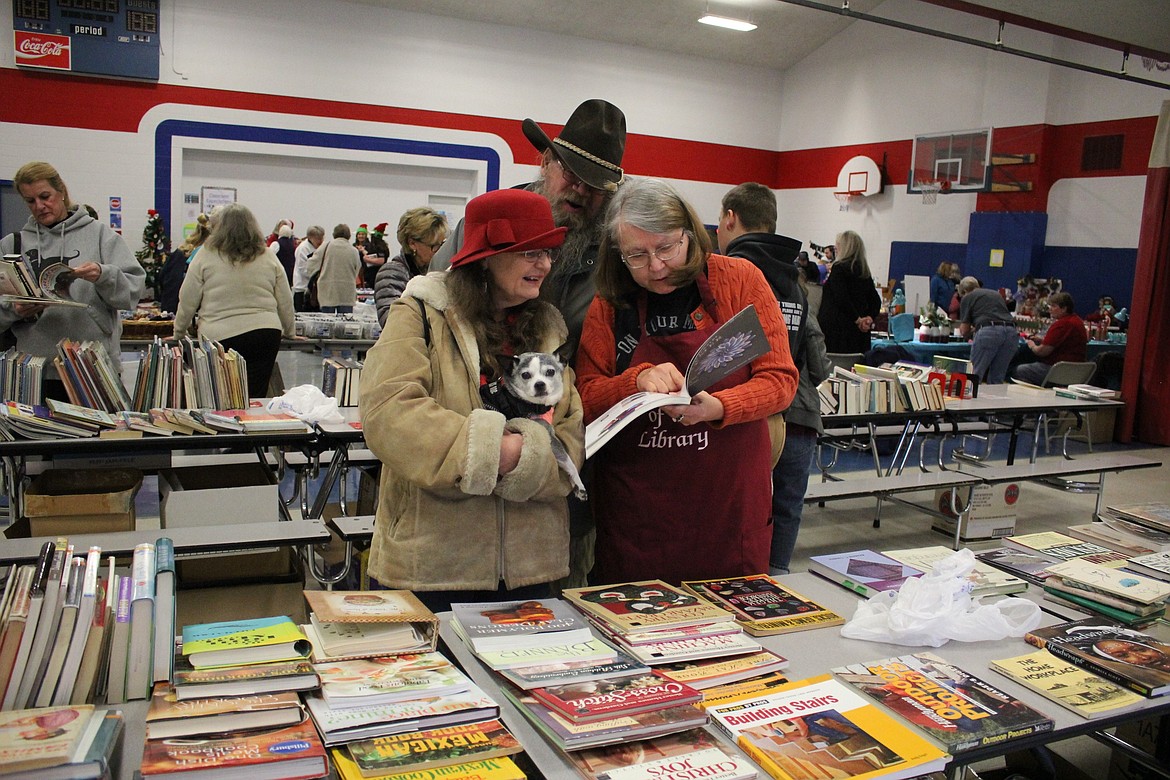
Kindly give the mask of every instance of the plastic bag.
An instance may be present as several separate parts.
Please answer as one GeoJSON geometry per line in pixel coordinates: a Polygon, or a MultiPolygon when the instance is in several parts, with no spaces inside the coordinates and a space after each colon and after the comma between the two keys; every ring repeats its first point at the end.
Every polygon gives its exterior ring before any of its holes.
{"type": "Polygon", "coordinates": [[[269,400],[265,408],[271,412],[281,412],[293,415],[308,423],[340,423],[345,421],[345,417],[339,410],[337,400],[326,396],[317,386],[307,384],[291,387],[282,395],[269,400]]]}
{"type": "Polygon", "coordinates": [[[1041,611],[1038,605],[1026,599],[1010,597],[986,605],[970,596],[971,584],[967,577],[974,567],[975,559],[971,550],[963,549],[938,562],[932,571],[920,577],[907,580],[898,591],[880,593],[859,604],[855,614],[841,629],[841,636],[902,645],[938,647],[953,639],[966,642],[1019,637],[1038,626],[1041,619],[1041,611]]]}

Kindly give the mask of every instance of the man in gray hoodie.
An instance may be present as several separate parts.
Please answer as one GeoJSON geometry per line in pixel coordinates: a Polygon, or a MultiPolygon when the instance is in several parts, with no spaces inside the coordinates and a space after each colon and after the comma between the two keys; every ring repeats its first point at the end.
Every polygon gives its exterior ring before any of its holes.
{"type": "Polygon", "coordinates": [[[19,232],[0,238],[0,252],[21,255],[38,280],[43,270],[58,262],[72,269],[66,290],[68,298],[87,305],[80,307],[40,304],[0,303],[0,331],[15,337],[17,349],[32,355],[55,357],[58,342],[64,338],[80,341],[92,340],[103,343],[117,366],[122,328],[118,310],[135,308],[144,291],[145,271],[120,235],[71,202],[67,189],[56,169],[46,162],[30,162],[18,169],[13,183],[29,208],[31,216],[19,232]]]}

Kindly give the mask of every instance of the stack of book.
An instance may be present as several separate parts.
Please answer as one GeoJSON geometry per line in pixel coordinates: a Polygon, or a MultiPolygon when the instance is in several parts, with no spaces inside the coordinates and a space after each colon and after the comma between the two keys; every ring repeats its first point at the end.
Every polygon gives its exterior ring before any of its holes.
{"type": "Polygon", "coordinates": [[[872,698],[886,709],[932,737],[952,756],[1036,734],[1051,732],[1055,726],[1052,719],[982,679],[932,653],[922,652],[840,667],[832,670],[839,679],[872,698]]]}
{"type": "Polygon", "coordinates": [[[0,776],[7,780],[76,780],[84,778],[106,778],[119,776],[120,749],[124,730],[124,718],[118,710],[96,711],[91,704],[16,710],[0,714],[0,776]]]}
{"type": "Polygon", "coordinates": [[[221,431],[248,434],[271,433],[296,433],[311,430],[306,423],[292,415],[281,412],[269,412],[260,408],[209,409],[200,413],[199,418],[203,424],[221,431]]]}
{"type": "Polygon", "coordinates": [[[942,411],[948,398],[972,397],[974,385],[969,385],[967,374],[952,374],[916,364],[900,363],[889,366],[875,367],[856,364],[852,370],[837,366],[832,374],[818,386],[822,414],[889,414],[910,411],[942,411]]]}
{"type": "Polygon", "coordinates": [[[297,692],[318,687],[318,677],[306,660],[310,644],[293,621],[285,616],[189,625],[182,628],[181,658],[176,664],[173,684],[163,679],[154,686],[146,722],[146,736],[141,769],[143,777],[190,776],[193,744],[198,746],[199,768],[211,771],[255,771],[264,776],[276,776],[317,777],[329,770],[325,747],[302,706],[297,692]]]}
{"type": "Polygon", "coordinates": [[[734,578],[683,582],[682,587],[697,596],[732,613],[736,622],[750,635],[763,636],[840,625],[845,622],[842,616],[809,599],[764,573],[734,578]]]}
{"type": "Polygon", "coordinates": [[[1162,552],[1130,557],[1124,567],[1126,570],[1164,581],[1170,581],[1170,552],[1162,552]]]}
{"type": "Polygon", "coordinates": [[[88,438],[98,434],[99,426],[74,420],[65,419],[53,414],[47,406],[22,404],[14,401],[0,402],[0,430],[4,431],[6,440],[24,439],[49,440],[65,438],[88,438]]]}
{"type": "Polygon", "coordinates": [[[310,609],[310,623],[301,626],[312,647],[312,661],[319,663],[342,660],[435,651],[438,634],[438,618],[409,591],[397,590],[373,591],[337,591],[305,590],[304,595],[310,609]]]}
{"type": "Polygon", "coordinates": [[[1170,503],[1149,503],[1109,506],[1097,517],[1101,521],[1068,528],[1070,533],[1130,555],[1170,552],[1170,503]]]}
{"type": "Polygon", "coordinates": [[[495,780],[523,780],[525,776],[508,756],[521,752],[523,747],[499,720],[492,720],[351,742],[342,749],[332,749],[335,767],[342,780],[355,780],[369,778],[400,778],[404,780],[449,776],[453,778],[471,777],[495,780]]]}
{"type": "Polygon", "coordinates": [[[1116,568],[1122,567],[1128,561],[1125,554],[1057,532],[1050,531],[1004,537],[1000,541],[1002,547],[975,554],[979,560],[1033,583],[1041,584],[1050,576],[1047,568],[1058,562],[1077,558],[1093,564],[1116,568]]]}
{"type": "Polygon", "coordinates": [[[115,704],[131,699],[147,699],[153,681],[170,679],[174,640],[174,607],[173,548],[168,538],[135,549],[130,576],[116,574],[112,556],[103,564],[100,547],[91,547],[85,556],[76,556],[66,537],[44,543],[37,563],[13,568],[8,575],[2,606],[3,632],[0,647],[0,708],[7,710],[94,702],[99,699],[115,704]]]}
{"type": "Polygon", "coordinates": [[[1050,575],[1044,582],[1045,598],[1094,614],[1102,615],[1129,626],[1142,626],[1150,624],[1165,614],[1166,600],[1170,595],[1170,583],[1133,573],[1091,564],[1078,558],[1051,565],[1048,570],[1050,575]]]}
{"type": "Polygon", "coordinates": [[[617,651],[594,637],[584,619],[562,599],[541,599],[518,602],[452,603],[452,627],[455,632],[481,661],[497,671],[529,667],[538,664],[573,662],[609,663],[617,658],[617,651]]]}
{"type": "Polygon", "coordinates": [[[1156,697],[1170,693],[1170,645],[1156,638],[1105,619],[1092,617],[1035,629],[1025,634],[1025,640],[1061,659],[1147,697],[1156,697]]]}
{"type": "Polygon", "coordinates": [[[327,397],[336,398],[339,407],[357,407],[360,400],[360,379],[363,363],[353,358],[340,358],[328,357],[323,360],[322,391],[327,397]]]}
{"type": "Polygon", "coordinates": [[[26,404],[38,404],[42,402],[42,389],[46,357],[36,356],[21,352],[12,347],[0,354],[0,398],[7,399],[26,404]]]}
{"type": "Polygon", "coordinates": [[[844,683],[827,674],[783,685],[768,694],[711,705],[707,709],[715,726],[772,777],[782,779],[847,777],[859,780],[879,777],[900,780],[942,770],[949,756],[909,726],[905,726],[844,683]]]}
{"type": "Polygon", "coordinates": [[[809,556],[808,570],[859,594],[867,598],[881,592],[898,590],[907,579],[922,576],[924,572],[873,550],[863,549],[844,553],[809,556]]]}
{"type": "Polygon", "coordinates": [[[132,409],[132,401],[121,380],[121,373],[102,342],[96,341],[75,342],[69,339],[62,339],[57,346],[58,355],[53,360],[70,401],[74,404],[112,412],[132,409]]]}
{"type": "MultiPolygon", "coordinates": [[[[1025,580],[977,559],[967,579],[971,586],[971,597],[980,597],[988,595],[1006,595],[1025,591],[1029,582],[1025,580]]],[[[941,545],[916,548],[883,551],[885,555],[897,561],[926,573],[930,572],[939,561],[954,555],[954,551],[941,545]]]]}
{"type": "Polygon", "coordinates": [[[587,749],[568,754],[569,759],[583,780],[616,780],[620,778],[669,778],[673,777],[714,778],[721,780],[749,780],[758,776],[756,767],[723,745],[705,729],[691,729],[679,733],[617,746],[587,749]]]}
{"type": "Polygon", "coordinates": [[[593,626],[635,660],[651,665],[760,652],[763,647],[745,636],[733,613],[662,581],[652,580],[567,590],[562,594],[587,617],[593,626]]]}
{"type": "Polygon", "coordinates": [[[135,381],[132,403],[120,408],[142,412],[158,407],[209,409],[246,408],[249,403],[246,360],[233,349],[224,349],[220,343],[206,339],[162,339],[157,336],[141,353],[135,381]]]}

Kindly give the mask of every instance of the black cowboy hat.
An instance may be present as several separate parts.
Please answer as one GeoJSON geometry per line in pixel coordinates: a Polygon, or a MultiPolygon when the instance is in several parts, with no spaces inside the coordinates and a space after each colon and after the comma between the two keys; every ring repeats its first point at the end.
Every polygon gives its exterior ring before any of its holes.
{"type": "Polygon", "coordinates": [[[624,173],[621,167],[626,135],[625,118],[622,111],[605,100],[595,99],[583,102],[575,109],[559,135],[551,140],[534,120],[527,118],[522,122],[522,130],[530,142],[541,152],[548,150],[570,171],[591,187],[611,191],[622,181],[624,173]]]}

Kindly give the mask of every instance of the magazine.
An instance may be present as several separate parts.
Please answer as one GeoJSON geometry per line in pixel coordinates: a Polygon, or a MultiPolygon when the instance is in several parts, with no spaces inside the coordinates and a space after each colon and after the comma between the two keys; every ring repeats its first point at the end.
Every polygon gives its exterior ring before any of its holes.
{"type": "Polygon", "coordinates": [[[655,408],[668,405],[688,405],[693,396],[733,373],[744,365],[769,352],[771,348],[753,304],[745,308],[714,331],[694,354],[685,372],[686,388],[678,393],[638,392],[622,400],[603,413],[586,427],[586,458],[590,457],[635,418],[655,408]]]}
{"type": "Polygon", "coordinates": [[[85,308],[88,304],[70,299],[69,288],[75,278],[74,268],[59,262],[46,265],[39,274],[35,273],[24,257],[20,255],[5,255],[0,264],[0,302],[12,304],[59,305],[85,308]]]}
{"type": "Polygon", "coordinates": [[[845,622],[843,617],[802,595],[764,574],[725,579],[682,582],[683,588],[734,613],[736,621],[750,634],[760,636],[839,625],[845,622]]]}

